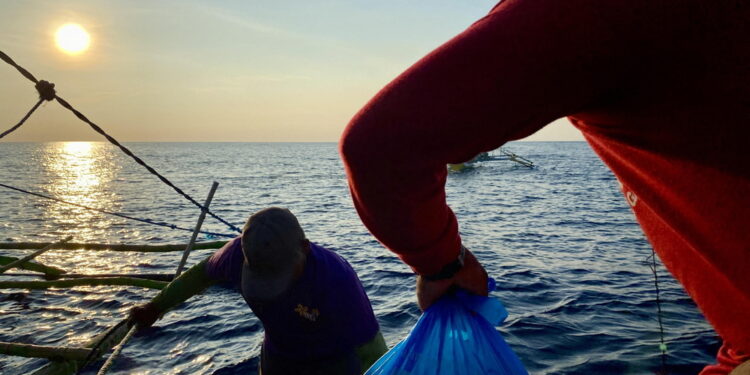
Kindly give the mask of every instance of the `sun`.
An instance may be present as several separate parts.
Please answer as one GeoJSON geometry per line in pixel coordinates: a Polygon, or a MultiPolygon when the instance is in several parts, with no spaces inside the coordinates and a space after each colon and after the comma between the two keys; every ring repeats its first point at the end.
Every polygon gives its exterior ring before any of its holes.
{"type": "Polygon", "coordinates": [[[74,55],[79,54],[87,50],[90,44],[90,36],[86,30],[81,25],[73,23],[68,23],[58,28],[55,34],[55,40],[59,49],[68,54],[74,55]]]}

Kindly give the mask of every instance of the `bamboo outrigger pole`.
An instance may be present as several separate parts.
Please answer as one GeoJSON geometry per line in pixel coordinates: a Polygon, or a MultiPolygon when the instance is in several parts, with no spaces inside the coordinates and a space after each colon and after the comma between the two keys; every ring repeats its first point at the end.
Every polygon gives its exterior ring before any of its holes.
{"type": "Polygon", "coordinates": [[[65,243],[69,241],[74,237],[69,236],[64,239],[58,242],[49,245],[31,254],[16,261],[10,263],[4,266],[0,267],[0,275],[8,270],[18,266],[40,255],[49,250],[54,248],[59,245],[65,243]]]}
{"type": "Polygon", "coordinates": [[[133,286],[156,289],[162,289],[168,284],[167,282],[133,277],[91,277],[84,278],[44,281],[0,281],[0,289],[5,288],[30,289],[30,290],[41,289],[46,289],[54,287],[61,288],[79,286],[133,286]]]}
{"type": "MultiPolygon", "coordinates": [[[[24,263],[17,266],[15,268],[31,271],[43,273],[45,277],[59,277],[67,272],[57,267],[47,266],[36,262],[28,261],[24,263]]],[[[5,265],[10,264],[19,260],[19,258],[4,256],[0,256],[0,265],[5,265]]]]}
{"type": "Polygon", "coordinates": [[[42,274],[12,273],[4,273],[8,276],[31,277],[42,277],[48,280],[71,279],[103,278],[135,278],[169,282],[173,280],[174,276],[173,274],[150,273],[140,274],[142,273],[126,274],[115,273],[111,274],[87,274],[67,273],[63,273],[59,275],[53,275],[41,273],[42,274]]]}
{"type": "Polygon", "coordinates": [[[72,375],[81,367],[87,364],[86,360],[98,358],[102,352],[107,351],[119,342],[127,333],[130,328],[126,319],[101,334],[96,336],[85,345],[85,348],[97,348],[94,354],[94,358],[87,358],[84,360],[76,360],[52,361],[43,367],[32,373],[31,375],[72,375]]]}
{"type": "MultiPolygon", "coordinates": [[[[93,243],[65,243],[55,247],[56,250],[80,250],[103,251],[130,252],[162,252],[183,251],[188,244],[145,245],[109,244],[93,243]]],[[[0,245],[0,250],[20,250],[41,249],[54,243],[11,242],[10,242],[2,242],[0,245]]],[[[228,242],[226,241],[211,241],[207,242],[194,243],[193,250],[214,249],[218,249],[228,242]]]]}
{"type": "Polygon", "coordinates": [[[0,342],[0,354],[25,357],[42,358],[61,360],[85,360],[90,354],[92,350],[88,348],[76,347],[68,347],[46,346],[4,342],[0,342]]]}
{"type": "Polygon", "coordinates": [[[512,152],[506,150],[502,148],[498,149],[506,156],[508,157],[508,160],[510,160],[529,168],[533,168],[534,166],[533,162],[512,152]]]}
{"type": "MultiPolygon", "coordinates": [[[[199,233],[214,194],[218,186],[218,182],[214,181],[202,209],[189,243],[186,247],[175,274],[175,278],[179,277],[185,265],[186,261],[199,233]]],[[[127,343],[132,337],[138,329],[138,325],[134,324],[115,348],[113,352],[97,373],[97,375],[105,375],[106,373],[111,367],[127,343]]]]}
{"type": "Polygon", "coordinates": [[[201,228],[214,194],[218,186],[218,182],[214,181],[212,185],[203,207],[197,223],[194,230],[190,240],[185,249],[182,257],[175,274],[175,278],[180,275],[184,267],[189,254],[192,249],[194,245],[201,228]]]}
{"type": "MultiPolygon", "coordinates": [[[[98,335],[89,341],[84,347],[94,349],[91,355],[84,360],[53,360],[41,368],[33,372],[32,375],[73,375],[80,368],[94,361],[122,341],[132,327],[132,323],[127,317],[103,333],[98,335]]],[[[205,264],[202,262],[193,266],[184,272],[181,278],[175,280],[171,283],[155,297],[151,299],[151,303],[164,303],[165,294],[171,291],[180,293],[185,295],[179,298],[181,302],[202,291],[203,287],[199,289],[192,289],[188,287],[184,279],[197,277],[202,278],[206,278],[204,268],[205,264]]],[[[165,310],[170,309],[176,305],[169,305],[165,310]]],[[[194,284],[204,284],[203,280],[194,284]]]]}

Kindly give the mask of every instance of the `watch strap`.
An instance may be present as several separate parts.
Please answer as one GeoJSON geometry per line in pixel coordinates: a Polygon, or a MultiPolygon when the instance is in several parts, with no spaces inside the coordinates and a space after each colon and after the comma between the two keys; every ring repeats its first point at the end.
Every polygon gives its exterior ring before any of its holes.
{"type": "Polygon", "coordinates": [[[457,258],[453,261],[445,265],[441,270],[434,274],[428,275],[422,275],[422,277],[428,280],[432,281],[443,280],[451,278],[463,267],[466,249],[462,244],[460,252],[457,258]]]}

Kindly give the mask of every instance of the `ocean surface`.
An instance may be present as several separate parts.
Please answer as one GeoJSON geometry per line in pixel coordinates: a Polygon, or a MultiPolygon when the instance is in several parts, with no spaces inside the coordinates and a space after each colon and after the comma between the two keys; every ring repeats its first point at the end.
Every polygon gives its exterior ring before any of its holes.
{"type": "MultiPolygon", "coordinates": [[[[449,174],[447,186],[449,203],[458,216],[462,237],[499,284],[491,295],[502,300],[511,315],[499,329],[532,374],[653,374],[661,368],[654,276],[646,263],[651,250],[620,191],[616,179],[584,142],[514,142],[505,148],[535,162],[533,170],[502,159],[481,162],[462,172],[449,174]]],[[[286,206],[296,214],[310,239],[346,257],[361,277],[389,347],[405,337],[420,315],[413,292],[415,279],[410,270],[369,235],[353,208],[335,143],[130,143],[133,151],[201,203],[215,180],[220,184],[210,209],[240,227],[251,212],[269,206],[286,206]]],[[[200,211],[108,143],[0,143],[0,182],[81,204],[193,228],[200,211]]],[[[152,328],[138,333],[128,344],[109,374],[256,374],[263,329],[237,292],[216,286],[169,313],[152,328]]],[[[150,300],[158,291],[133,287],[80,287],[39,291],[0,289],[0,341],[63,346],[79,346],[124,318],[132,307],[150,300]]],[[[191,233],[134,222],[0,188],[0,241],[54,241],[73,234],[75,242],[145,244],[186,243],[191,233]]],[[[669,348],[666,364],[670,374],[694,374],[713,359],[720,341],[679,285],[659,266],[664,331],[669,348]]],[[[182,255],[178,252],[151,254],[128,252],[50,251],[37,260],[76,273],[173,273],[182,255]]],[[[27,374],[45,361],[0,355],[0,374],[27,374]]],[[[229,234],[229,229],[209,217],[203,228],[229,234]]],[[[193,251],[188,262],[193,264],[212,254],[212,250],[193,251]]],[[[18,256],[29,252],[0,250],[0,254],[18,256]]],[[[81,374],[95,374],[102,361],[81,374]]],[[[21,276],[2,276],[6,279],[34,279],[21,276]]]]}

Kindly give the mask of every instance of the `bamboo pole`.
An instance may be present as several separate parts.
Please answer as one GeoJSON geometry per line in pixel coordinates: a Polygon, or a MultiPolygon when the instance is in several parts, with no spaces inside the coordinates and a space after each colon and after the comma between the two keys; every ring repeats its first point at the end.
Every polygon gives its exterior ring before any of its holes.
{"type": "Polygon", "coordinates": [[[64,239],[58,242],[51,244],[24,257],[16,261],[10,263],[1,267],[0,268],[0,275],[8,270],[18,266],[38,256],[60,244],[65,243],[69,241],[74,237],[69,236],[64,239]]]}
{"type": "Polygon", "coordinates": [[[174,279],[174,274],[74,274],[76,273],[69,274],[67,273],[58,275],[38,274],[8,273],[5,273],[6,276],[29,277],[43,277],[48,280],[69,279],[94,278],[123,278],[121,277],[130,278],[135,278],[152,280],[169,282],[174,279]]]}
{"type": "Polygon", "coordinates": [[[71,278],[69,279],[101,278],[103,277],[108,278],[131,278],[144,279],[156,281],[171,282],[174,278],[174,274],[92,274],[94,275],[86,274],[64,274],[59,277],[65,279],[71,278]]]}
{"type": "MultiPolygon", "coordinates": [[[[131,325],[127,324],[129,319],[124,319],[121,322],[89,341],[84,347],[89,348],[97,348],[90,360],[93,361],[104,353],[108,351],[125,337],[131,329],[131,325]]],[[[81,367],[90,362],[88,357],[85,361],[66,360],[64,361],[52,361],[43,367],[32,373],[31,375],[72,375],[81,367]]],[[[157,296],[150,301],[153,302],[160,296],[157,296]]]]}
{"type": "Polygon", "coordinates": [[[533,168],[533,162],[527,159],[509,151],[508,151],[501,148],[499,150],[505,155],[509,158],[507,159],[510,160],[529,168],[533,168]]]}
{"type": "Polygon", "coordinates": [[[0,342],[0,354],[25,357],[44,358],[60,360],[60,359],[71,360],[85,360],[91,352],[91,349],[78,347],[68,347],[46,346],[4,342],[0,342]]]}
{"type": "MultiPolygon", "coordinates": [[[[146,245],[109,244],[91,243],[66,243],[55,247],[55,250],[80,250],[103,251],[130,252],[160,252],[185,251],[187,244],[146,245]]],[[[0,250],[22,250],[41,249],[54,243],[5,242],[4,242],[0,244],[0,250]]],[[[218,249],[229,241],[210,241],[208,242],[199,242],[194,244],[193,250],[218,249]]]]}
{"type": "MultiPolygon", "coordinates": [[[[17,268],[26,270],[31,271],[44,273],[47,276],[57,277],[67,272],[56,267],[48,266],[35,262],[29,261],[17,266],[17,268]]],[[[0,256],[0,265],[6,265],[18,260],[20,259],[18,258],[6,256],[0,256]]],[[[10,275],[6,273],[5,275],[10,275]]]]}
{"type": "Polygon", "coordinates": [[[178,277],[181,273],[184,267],[189,254],[193,247],[199,233],[214,194],[218,186],[218,182],[214,181],[207,197],[204,205],[202,209],[190,240],[185,249],[183,255],[175,273],[175,277],[178,277]]]}
{"type": "MultiPolygon", "coordinates": [[[[97,347],[94,358],[98,358],[102,353],[107,351],[122,340],[129,330],[130,326],[121,322],[121,324],[117,324],[106,331],[96,336],[85,345],[86,348],[92,348],[97,347]]],[[[52,361],[43,367],[32,373],[31,375],[72,375],[81,367],[85,365],[84,360],[80,361],[74,360],[65,360],[63,361],[52,361]]]]}
{"type": "Polygon", "coordinates": [[[99,278],[85,278],[47,281],[0,281],[0,289],[5,288],[28,289],[35,290],[33,289],[62,288],[81,286],[133,286],[157,289],[162,289],[169,283],[161,281],[129,277],[103,277],[99,278]]]}

